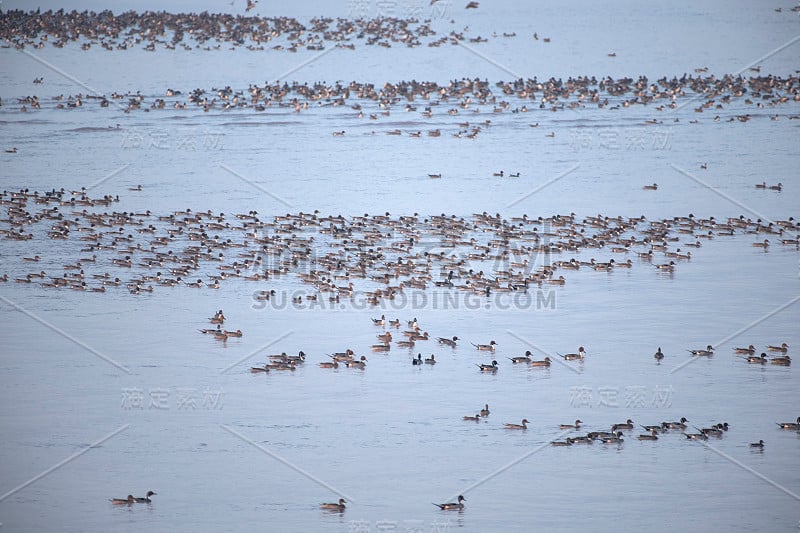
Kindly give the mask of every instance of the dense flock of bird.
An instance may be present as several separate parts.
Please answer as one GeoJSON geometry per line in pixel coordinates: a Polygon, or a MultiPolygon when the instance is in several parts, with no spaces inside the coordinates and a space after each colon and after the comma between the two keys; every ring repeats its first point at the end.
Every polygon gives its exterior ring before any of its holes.
{"type": "MultiPolygon", "coordinates": [[[[525,294],[531,288],[565,285],[567,278],[587,271],[606,274],[633,268],[651,268],[655,275],[671,276],[710,240],[741,235],[750,247],[766,252],[774,247],[798,251],[800,223],[793,218],[771,222],[741,216],[722,220],[688,215],[656,220],[602,215],[579,217],[573,213],[534,217],[479,213],[467,216],[366,214],[362,216],[322,215],[317,212],[260,217],[256,211],[232,214],[187,210],[164,213],[116,211],[111,208],[120,198],[115,195],[92,197],[85,190],[3,191],[0,197],[7,218],[0,219],[0,239],[26,242],[29,253],[13,263],[12,277],[3,272],[0,282],[12,281],[50,289],[66,289],[98,293],[111,289],[139,294],[160,288],[217,289],[225,282],[254,282],[253,301],[274,304],[295,284],[304,290],[296,291],[291,304],[306,306],[352,301],[377,308],[414,291],[436,290],[482,296],[525,294]]],[[[131,187],[132,195],[142,188],[131,187]]]]}
{"type": "MultiPolygon", "coordinates": [[[[345,109],[347,114],[356,118],[375,120],[404,113],[420,119],[448,116],[492,115],[505,112],[524,113],[543,110],[552,112],[592,107],[615,110],[640,106],[658,112],[678,108],[683,100],[692,103],[695,113],[714,114],[713,121],[746,122],[757,116],[748,112],[769,114],[771,120],[779,120],[778,106],[800,103],[800,80],[798,76],[754,75],[748,76],[727,74],[723,76],[684,74],[679,77],[662,77],[654,81],[645,76],[619,78],[587,76],[542,79],[532,78],[491,82],[487,80],[464,78],[441,83],[415,80],[380,84],[365,82],[299,82],[277,81],[251,84],[245,89],[235,89],[230,86],[206,89],[198,88],[185,91],[167,87],[162,94],[143,94],[139,91],[67,95],[62,94],[41,98],[35,95],[17,97],[15,109],[24,112],[42,109],[117,108],[125,112],[193,109],[205,111],[246,110],[258,112],[279,109],[297,112],[326,107],[345,109]],[[733,114],[724,118],[724,111],[733,104],[738,104],[733,114]]],[[[491,121],[473,119],[473,127],[489,126],[491,121]]],[[[655,118],[642,121],[648,125],[656,125],[664,122],[655,118]]],[[[45,84],[44,77],[33,79],[35,85],[45,84]]],[[[791,120],[800,118],[797,114],[784,115],[791,120]]],[[[679,117],[668,117],[671,122],[679,121],[679,117]]],[[[428,136],[439,136],[432,129],[428,136]]],[[[538,127],[539,123],[534,121],[529,127],[538,127]]],[[[471,127],[468,120],[464,128],[471,127]]]]}

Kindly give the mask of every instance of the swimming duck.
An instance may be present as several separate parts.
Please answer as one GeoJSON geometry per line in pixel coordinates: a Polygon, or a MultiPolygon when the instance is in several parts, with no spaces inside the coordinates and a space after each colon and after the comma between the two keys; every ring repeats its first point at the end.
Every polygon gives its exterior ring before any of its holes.
{"type": "Polygon", "coordinates": [[[662,425],[641,425],[641,427],[648,431],[652,432],[655,431],[656,433],[660,432],[664,429],[662,425]]]}
{"type": "Polygon", "coordinates": [[[797,422],[789,422],[777,423],[781,429],[798,430],[800,430],[800,417],[798,417],[796,421],[797,422]]]}
{"type": "Polygon", "coordinates": [[[661,347],[658,347],[658,349],[656,353],[655,351],[654,358],[659,361],[663,359],[664,357],[664,355],[661,349],[661,347]]]}
{"type": "Polygon", "coordinates": [[[387,341],[386,343],[382,344],[371,345],[370,349],[373,351],[389,351],[390,349],[390,345],[387,341]]]}
{"type": "Polygon", "coordinates": [[[151,498],[149,498],[153,495],[156,495],[156,493],[152,491],[148,491],[143,499],[138,497],[134,500],[138,503],[151,503],[151,498]]]}
{"type": "Polygon", "coordinates": [[[420,353],[419,352],[417,358],[413,359],[412,360],[412,365],[423,365],[424,363],[420,353]]]}
{"type": "Polygon", "coordinates": [[[529,362],[531,361],[531,353],[530,351],[526,351],[524,356],[520,356],[509,358],[514,364],[518,363],[529,362]]]}
{"type": "Polygon", "coordinates": [[[622,432],[617,432],[615,435],[603,437],[599,440],[605,444],[609,444],[620,443],[624,442],[623,436],[622,432]]]}
{"type": "Polygon", "coordinates": [[[552,441],[551,444],[553,446],[571,446],[573,442],[571,438],[570,439],[569,437],[564,440],[566,441],[552,441]]]}
{"type": "Polygon", "coordinates": [[[258,373],[262,372],[267,373],[269,372],[269,368],[267,364],[263,367],[251,367],[250,369],[251,373],[258,373]]]}
{"type": "Polygon", "coordinates": [[[365,356],[361,356],[359,360],[348,361],[344,364],[349,368],[353,368],[351,367],[360,368],[365,368],[365,364],[367,360],[365,356]]]}
{"type": "Polygon", "coordinates": [[[786,366],[790,366],[791,362],[791,360],[790,356],[786,355],[782,356],[779,356],[773,357],[770,361],[771,364],[776,365],[786,366]]]}
{"type": "Polygon", "coordinates": [[[662,427],[665,429],[684,429],[687,427],[685,423],[689,421],[684,417],[682,417],[679,422],[662,422],[662,427]]]}
{"type": "Polygon", "coordinates": [[[481,417],[480,418],[480,414],[476,414],[475,416],[464,416],[463,419],[465,421],[479,421],[481,417]]]}
{"type": "Polygon", "coordinates": [[[773,346],[771,345],[767,346],[767,350],[770,351],[776,352],[787,353],[789,345],[788,344],[784,342],[779,346],[773,346]]]}
{"type": "Polygon", "coordinates": [[[578,419],[577,421],[576,419],[574,424],[560,424],[559,428],[562,429],[579,429],[580,425],[582,421],[578,419]]]}
{"type": "Polygon", "coordinates": [[[487,364],[476,364],[482,372],[496,372],[497,368],[497,361],[493,360],[491,365],[487,364]]]}
{"type": "Polygon", "coordinates": [[[439,337],[437,339],[440,344],[446,345],[450,346],[454,348],[456,347],[456,342],[459,338],[457,336],[453,336],[452,339],[439,337]]]}
{"type": "Polygon", "coordinates": [[[721,437],[723,433],[722,424],[716,424],[711,427],[699,429],[700,428],[694,428],[702,433],[709,436],[721,437]]]}
{"type": "Polygon", "coordinates": [[[651,434],[641,434],[636,438],[639,440],[644,440],[653,441],[658,440],[657,431],[653,428],[650,433],[651,434]]]}
{"type": "Polygon", "coordinates": [[[626,423],[620,423],[612,425],[612,432],[615,432],[620,429],[624,430],[628,430],[633,429],[633,422],[631,419],[627,419],[626,423]]]}
{"type": "Polygon", "coordinates": [[[750,355],[754,354],[755,350],[754,346],[752,345],[748,345],[750,346],[746,348],[742,348],[738,347],[734,348],[734,353],[741,354],[746,354],[750,355]]]}
{"type": "Polygon", "coordinates": [[[338,362],[334,360],[334,361],[327,362],[323,362],[319,363],[319,367],[322,368],[333,368],[335,369],[339,367],[338,362]]]}
{"type": "Polygon", "coordinates": [[[537,360],[531,361],[527,364],[530,366],[537,367],[549,367],[551,362],[550,358],[545,356],[544,360],[537,360]]]}
{"type": "Polygon", "coordinates": [[[430,354],[432,355],[428,358],[427,357],[424,361],[426,365],[427,364],[433,365],[436,363],[434,354],[430,354]]]}
{"type": "Polygon", "coordinates": [[[523,430],[527,429],[527,423],[529,423],[530,422],[526,419],[522,419],[521,424],[507,423],[504,424],[504,428],[506,429],[523,430]]]}
{"type": "Polygon", "coordinates": [[[480,351],[495,351],[495,346],[498,344],[493,340],[491,340],[489,344],[479,344],[471,343],[480,351]]]}
{"type": "Polygon", "coordinates": [[[764,441],[762,440],[757,441],[759,442],[754,443],[750,443],[749,446],[751,448],[764,448],[764,441]]]}
{"type": "Polygon", "coordinates": [[[385,317],[384,315],[380,315],[382,316],[378,319],[373,318],[372,320],[373,324],[379,326],[383,326],[385,323],[385,317]]]}
{"type": "Polygon", "coordinates": [[[464,495],[459,495],[458,498],[457,503],[448,503],[442,504],[432,503],[436,506],[443,510],[460,510],[464,508],[464,504],[462,502],[467,500],[462,496],[464,495]]]}
{"type": "MultiPolygon", "coordinates": [[[[485,404],[484,408],[480,411],[480,415],[483,417],[487,417],[490,413],[489,407],[488,404],[485,404]]],[[[798,420],[800,421],[800,417],[798,420]]]]}
{"type": "Polygon", "coordinates": [[[697,356],[712,356],[714,352],[713,353],[713,348],[711,345],[707,345],[706,349],[692,349],[688,350],[692,355],[697,356]]]}
{"type": "Polygon", "coordinates": [[[685,437],[690,440],[708,440],[708,436],[703,433],[691,434],[684,433],[685,437]]]}
{"type": "Polygon", "coordinates": [[[762,353],[760,356],[750,355],[744,358],[748,363],[755,364],[765,364],[767,361],[767,357],[766,353],[762,353]]]}
{"type": "Polygon", "coordinates": [[[128,495],[126,499],[121,499],[115,498],[110,500],[112,504],[116,505],[127,504],[131,504],[136,502],[136,499],[132,496],[134,495],[128,495]]]}
{"type": "Polygon", "coordinates": [[[343,498],[339,498],[338,503],[323,503],[319,506],[325,510],[337,511],[341,512],[345,510],[345,501],[343,498]]]}
{"type": "Polygon", "coordinates": [[[558,354],[566,360],[580,360],[584,359],[585,354],[584,347],[582,346],[578,348],[578,353],[558,354]]]}

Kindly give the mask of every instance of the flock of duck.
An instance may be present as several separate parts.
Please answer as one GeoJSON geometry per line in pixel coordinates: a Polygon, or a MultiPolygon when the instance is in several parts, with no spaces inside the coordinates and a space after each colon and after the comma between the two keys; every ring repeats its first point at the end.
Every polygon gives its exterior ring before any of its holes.
{"type": "MultiPolygon", "coordinates": [[[[247,110],[262,112],[272,109],[287,109],[298,113],[310,109],[328,107],[346,107],[355,117],[377,121],[394,113],[410,113],[422,119],[446,116],[532,112],[536,110],[555,111],[589,107],[616,109],[644,106],[658,112],[679,107],[681,99],[699,99],[695,113],[720,113],[730,104],[741,102],[755,111],[800,102],[800,78],[795,75],[783,76],[703,75],[684,74],[680,77],[649,79],[645,76],[620,78],[587,76],[542,79],[533,78],[491,82],[487,80],[464,78],[442,83],[414,80],[380,84],[353,81],[329,83],[322,81],[311,83],[279,81],[251,84],[245,89],[228,86],[184,91],[168,87],[162,94],[143,94],[139,91],[51,96],[40,98],[35,94],[16,98],[18,110],[24,112],[41,109],[91,109],[110,107],[122,108],[124,112],[197,109],[207,112],[211,110],[247,110]]],[[[488,126],[492,121],[459,119],[467,133],[473,127],[488,126]]],[[[738,113],[727,117],[728,122],[748,122],[753,116],[749,113],[738,113]]],[[[642,123],[651,125],[663,123],[655,118],[642,123]]],[[[43,76],[33,80],[35,84],[44,84],[43,76]]],[[[800,115],[789,114],[788,119],[798,119],[800,115]]],[[[430,130],[429,136],[436,137],[436,130],[430,130]]],[[[720,122],[723,118],[718,114],[713,119],[720,122]]],[[[770,117],[777,121],[781,115],[775,114],[770,117]]],[[[528,126],[538,127],[538,121],[528,126]]]]}
{"type": "Polygon", "coordinates": [[[466,39],[463,34],[452,30],[447,36],[434,40],[436,33],[431,29],[429,20],[423,22],[415,18],[380,17],[369,19],[356,19],[315,17],[303,23],[293,17],[268,17],[235,15],[224,13],[175,13],[144,11],[139,13],[130,11],[116,15],[110,11],[41,11],[7,10],[0,12],[0,38],[16,48],[42,48],[47,44],[60,48],[72,43],[78,43],[84,51],[96,46],[109,50],[124,50],[136,48],[153,51],[159,48],[174,50],[179,47],[183,49],[221,50],[223,45],[230,49],[243,47],[252,50],[282,50],[293,52],[300,50],[323,50],[326,45],[355,49],[355,43],[388,47],[394,45],[414,47],[427,43],[430,47],[466,39]]]}
{"type": "Polygon", "coordinates": [[[0,239],[29,242],[30,253],[15,264],[7,263],[16,273],[0,275],[0,282],[12,281],[50,289],[67,289],[97,293],[115,289],[142,295],[160,288],[217,289],[233,280],[255,282],[253,304],[287,306],[286,289],[298,286],[290,304],[298,307],[351,302],[378,307],[417,292],[431,290],[481,296],[518,295],[536,287],[565,285],[567,276],[587,271],[607,274],[636,267],[650,268],[658,275],[671,276],[703,246],[717,238],[741,235],[753,237],[752,247],[766,252],[773,246],[800,251],[800,223],[792,218],[768,222],[743,216],[718,220],[713,217],[680,216],[657,220],[599,215],[580,218],[573,213],[546,217],[506,217],[477,212],[469,216],[445,215],[404,215],[322,216],[318,212],[277,215],[263,221],[256,211],[232,214],[185,210],[162,214],[109,210],[119,196],[90,197],[86,190],[41,192],[25,190],[0,192],[7,216],[0,221],[0,239]],[[604,254],[605,258],[598,260],[585,255],[604,254]]]}
{"type": "MultiPolygon", "coordinates": [[[[670,433],[682,435],[688,440],[703,441],[707,440],[711,437],[721,439],[731,426],[726,422],[717,423],[705,428],[694,427],[695,433],[687,432],[689,421],[684,417],[677,421],[664,421],[659,424],[639,426],[646,432],[638,434],[636,439],[640,441],[659,441],[659,435],[663,436],[670,433]]],[[[632,432],[636,427],[633,420],[629,419],[624,422],[612,424],[609,431],[592,431],[580,436],[568,437],[563,440],[554,440],[550,442],[551,446],[564,447],[582,444],[591,444],[595,442],[611,445],[621,445],[624,441],[625,432],[632,432]]],[[[432,503],[442,511],[464,511],[466,498],[460,494],[455,502],[441,503],[432,503]]],[[[344,512],[346,501],[341,497],[337,503],[324,503],[320,505],[323,510],[344,512]]],[[[488,417],[490,413],[488,403],[476,416],[464,416],[462,420],[472,422],[479,421],[488,417]]],[[[794,422],[777,422],[779,429],[800,432],[800,417],[794,422]]],[[[504,429],[513,431],[522,430],[527,430],[530,422],[524,418],[520,424],[512,423],[504,423],[504,429]]],[[[559,429],[566,431],[571,430],[578,431],[582,426],[583,422],[579,419],[572,423],[559,425],[559,429]]],[[[749,442],[748,447],[755,450],[763,451],[765,447],[764,439],[754,442],[749,442]]]]}

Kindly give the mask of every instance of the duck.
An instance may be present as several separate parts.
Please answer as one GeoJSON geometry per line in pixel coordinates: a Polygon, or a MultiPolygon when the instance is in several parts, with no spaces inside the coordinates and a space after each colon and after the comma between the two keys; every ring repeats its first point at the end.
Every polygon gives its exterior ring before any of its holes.
{"type": "Polygon", "coordinates": [[[764,447],[764,442],[763,440],[759,440],[759,441],[754,443],[750,443],[749,446],[751,448],[759,448],[763,449],[764,447]]]}
{"type": "Polygon", "coordinates": [[[571,438],[569,438],[569,437],[564,440],[566,441],[551,441],[551,445],[556,447],[563,446],[571,446],[573,442],[571,438]]]}
{"type": "Polygon", "coordinates": [[[268,365],[266,365],[262,367],[251,367],[250,370],[251,373],[259,373],[264,372],[262,373],[267,373],[270,371],[268,365]]]}
{"type": "Polygon", "coordinates": [[[702,433],[690,434],[684,433],[685,437],[690,440],[708,440],[708,436],[701,432],[702,433]]]}
{"type": "Polygon", "coordinates": [[[153,491],[151,490],[147,492],[145,497],[143,498],[138,497],[134,500],[138,503],[151,503],[151,496],[155,495],[157,494],[153,491]]]}
{"type": "Polygon", "coordinates": [[[497,370],[497,361],[493,360],[491,364],[479,364],[475,365],[478,366],[481,372],[496,372],[497,370]]]}
{"type": "Polygon", "coordinates": [[[341,512],[345,510],[345,504],[346,502],[344,498],[340,498],[337,503],[323,503],[320,505],[321,509],[341,512]]]}
{"type": "Polygon", "coordinates": [[[504,424],[504,428],[506,429],[521,430],[526,430],[527,428],[527,423],[529,423],[530,422],[526,419],[522,419],[521,424],[507,423],[504,424]]]}
{"type": "Polygon", "coordinates": [[[475,416],[464,416],[463,419],[465,421],[479,421],[481,417],[480,414],[476,414],[475,416]]]}
{"type": "Polygon", "coordinates": [[[434,503],[432,504],[440,508],[440,510],[461,510],[464,508],[464,504],[461,502],[466,501],[463,495],[459,495],[456,503],[448,503],[440,504],[434,503]]]}
{"type": "Polygon", "coordinates": [[[339,366],[337,361],[333,360],[335,361],[332,361],[320,362],[319,365],[320,368],[331,368],[335,369],[339,366]]]}
{"type": "Polygon", "coordinates": [[[452,339],[439,337],[437,339],[440,345],[441,344],[446,345],[455,348],[456,346],[456,341],[458,341],[459,340],[457,336],[453,336],[452,339]]]}
{"type": "Polygon", "coordinates": [[[612,432],[615,432],[620,429],[627,430],[633,429],[634,425],[633,420],[629,419],[624,423],[620,423],[612,425],[612,432]]]}
{"type": "MultiPolygon", "coordinates": [[[[490,413],[489,407],[488,404],[485,404],[484,408],[480,411],[480,415],[483,417],[487,417],[490,413]]],[[[800,417],[798,420],[800,421],[800,417]]]]}
{"type": "Polygon", "coordinates": [[[643,186],[643,190],[657,190],[658,187],[656,183],[651,184],[653,185],[647,185],[643,186]]]}
{"type": "Polygon", "coordinates": [[[386,342],[382,344],[371,345],[370,348],[373,351],[390,351],[390,343],[386,342]]]}
{"type": "Polygon", "coordinates": [[[583,424],[581,420],[577,419],[574,424],[560,424],[559,427],[561,429],[579,429],[580,425],[583,424]]]}
{"type": "Polygon", "coordinates": [[[530,351],[526,351],[524,356],[520,356],[508,358],[510,360],[515,364],[517,363],[530,362],[531,360],[531,353],[530,351]]]}
{"type": "Polygon", "coordinates": [[[723,433],[723,424],[716,424],[709,428],[704,428],[700,429],[698,428],[694,428],[702,433],[710,436],[721,437],[723,433]]]}
{"type": "Polygon", "coordinates": [[[641,427],[647,431],[653,432],[654,431],[657,433],[663,431],[663,428],[664,429],[662,425],[641,425],[641,427]]]}
{"type": "Polygon", "coordinates": [[[379,326],[383,326],[385,323],[385,316],[382,314],[380,318],[376,319],[377,318],[372,318],[372,321],[374,325],[379,326]]]}
{"type": "Polygon", "coordinates": [[[750,364],[765,364],[767,361],[767,357],[766,353],[761,352],[763,353],[760,356],[750,355],[743,358],[750,364]]]}
{"type": "Polygon", "coordinates": [[[637,438],[638,440],[642,440],[653,441],[658,440],[657,432],[655,429],[651,429],[651,432],[648,434],[640,434],[637,438]]]}
{"type": "Polygon", "coordinates": [[[750,355],[754,354],[755,350],[754,346],[752,344],[748,346],[750,347],[745,348],[737,347],[734,348],[734,353],[739,354],[746,354],[750,355]]]}
{"type": "Polygon", "coordinates": [[[775,346],[771,345],[767,346],[767,350],[769,351],[776,352],[787,353],[789,345],[787,343],[783,342],[780,346],[775,346]]]}
{"type": "Polygon", "coordinates": [[[434,354],[430,354],[432,355],[430,357],[425,359],[424,362],[426,364],[434,365],[436,363],[434,354]]]}
{"type": "Polygon", "coordinates": [[[474,347],[475,346],[477,350],[482,351],[495,351],[495,347],[497,344],[494,340],[490,340],[489,344],[478,344],[472,343],[474,347]]]}
{"type": "Polygon", "coordinates": [[[412,365],[423,365],[424,363],[423,359],[422,358],[421,353],[418,353],[418,354],[417,358],[413,359],[412,360],[412,365]]]}
{"type": "Polygon", "coordinates": [[[685,423],[689,421],[685,417],[681,417],[680,422],[662,422],[662,427],[665,429],[684,429],[687,427],[685,423]]]}
{"type": "Polygon", "coordinates": [[[787,355],[782,355],[784,356],[779,356],[773,357],[770,361],[771,364],[776,365],[786,366],[790,366],[791,362],[791,358],[787,355]]]}
{"type": "Polygon", "coordinates": [[[778,426],[782,429],[796,430],[800,430],[800,417],[798,417],[796,421],[797,422],[787,422],[777,423],[778,426]]]}
{"type": "Polygon", "coordinates": [[[578,348],[578,353],[558,354],[559,355],[566,360],[580,360],[584,359],[585,354],[584,347],[582,346],[578,348]]]}
{"type": "Polygon", "coordinates": [[[115,505],[127,504],[131,504],[136,502],[136,500],[133,495],[128,495],[126,499],[122,499],[116,498],[110,499],[111,503],[115,505]]]}
{"type": "Polygon", "coordinates": [[[711,345],[707,345],[706,349],[692,349],[688,350],[692,355],[697,356],[712,356],[714,353],[713,348],[711,345]]]}
{"type": "Polygon", "coordinates": [[[664,357],[664,355],[661,349],[661,347],[658,347],[657,351],[655,352],[654,357],[656,360],[661,361],[664,357]]]}
{"type": "Polygon", "coordinates": [[[534,367],[549,367],[551,363],[551,362],[550,358],[546,356],[543,360],[534,360],[529,362],[528,365],[534,367]]]}
{"type": "Polygon", "coordinates": [[[605,444],[609,444],[620,443],[624,442],[623,436],[622,432],[617,432],[615,435],[607,436],[601,438],[600,440],[605,444]]]}
{"type": "Polygon", "coordinates": [[[348,361],[345,364],[346,367],[351,368],[355,367],[356,368],[365,368],[365,364],[367,360],[365,356],[360,356],[360,360],[356,360],[348,361]]]}

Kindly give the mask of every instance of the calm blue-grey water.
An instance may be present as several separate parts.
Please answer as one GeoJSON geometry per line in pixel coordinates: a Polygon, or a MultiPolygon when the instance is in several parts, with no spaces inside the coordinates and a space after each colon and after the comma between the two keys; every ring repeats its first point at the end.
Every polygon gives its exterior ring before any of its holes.
{"type": "MultiPolygon", "coordinates": [[[[774,425],[797,418],[800,394],[796,367],[749,365],[733,355],[732,347],[789,343],[791,356],[799,343],[800,255],[795,247],[773,244],[766,253],[750,244],[765,237],[740,233],[708,241],[669,276],[634,258],[631,270],[565,272],[565,286],[545,286],[528,300],[448,298],[442,289],[409,296],[375,309],[353,304],[299,308],[284,300],[259,307],[252,292],[275,288],[285,297],[307,288],[291,276],[260,283],[228,279],[219,290],[176,287],[133,296],[123,286],[97,294],[8,282],[0,285],[0,429],[0,524],[9,531],[209,530],[328,531],[481,531],[679,529],[795,531],[800,523],[800,435],[774,425]],[[614,423],[655,424],[683,417],[698,427],[728,421],[731,430],[704,446],[672,431],[655,442],[638,442],[639,429],[627,432],[624,444],[551,447],[549,441],[566,437],[557,426],[580,418],[586,431],[607,430],[614,423]],[[405,322],[415,317],[429,335],[462,338],[455,350],[428,341],[382,354],[368,350],[382,330],[369,320],[382,314],[405,322]],[[509,356],[575,351],[581,345],[587,360],[538,368],[510,364],[509,356]],[[308,353],[308,362],[293,372],[249,373],[268,353],[308,353]],[[219,342],[197,332],[220,307],[241,337],[219,342]],[[320,369],[327,354],[351,348],[368,358],[367,369],[320,369]],[[497,340],[498,373],[482,375],[474,365],[492,360],[468,344],[497,340]],[[113,506],[106,500],[157,491],[151,505],[113,506]],[[441,512],[431,505],[464,493],[464,512],[441,512]],[[718,345],[717,355],[691,362],[687,349],[718,345]],[[319,503],[348,499],[344,514],[323,512],[319,503]],[[435,353],[438,365],[413,367],[415,353],[435,353]],[[463,422],[487,402],[492,412],[484,422],[463,422]],[[524,418],[531,422],[525,432],[502,429],[524,418]],[[658,366],[651,355],[659,345],[667,356],[658,366]],[[764,451],[747,446],[763,438],[764,451]]],[[[737,100],[719,110],[632,108],[493,113],[491,104],[450,116],[443,104],[428,119],[399,105],[373,121],[346,107],[272,108],[266,111],[171,109],[125,113],[117,107],[21,111],[17,97],[141,91],[149,102],[167,91],[230,86],[236,91],[288,74],[288,80],[375,83],[413,79],[439,82],[471,76],[494,81],[536,76],[680,76],[705,66],[717,76],[760,65],[762,74],[789,76],[798,68],[798,41],[772,54],[800,34],[800,19],[790,3],[735,2],[644,4],[482,2],[476,11],[452,1],[431,26],[444,35],[452,29],[495,39],[471,46],[336,49],[298,68],[319,53],[233,50],[82,51],[78,45],[30,50],[0,49],[0,149],[0,181],[6,190],[93,187],[90,195],[119,194],[121,202],[93,210],[168,213],[179,210],[276,215],[319,210],[320,215],[501,213],[504,217],[564,214],[662,218],[688,215],[776,220],[799,216],[798,102],[761,110],[737,100]],[[453,138],[458,122],[492,122],[475,139],[453,138]],[[760,181],[784,184],[782,192],[755,190],[760,181]],[[499,169],[520,178],[494,178],[499,169]],[[749,122],[726,120],[748,112],[749,122]],[[442,137],[424,135],[439,127],[442,137]]],[[[13,279],[42,270],[59,277],[65,265],[87,255],[81,242],[48,240],[45,228],[28,241],[0,240],[0,271],[13,279]],[[40,255],[38,264],[19,260],[40,255]]],[[[362,2],[272,4],[262,0],[254,12],[264,15],[346,16],[362,2]]],[[[244,11],[238,2],[175,3],[172,11],[244,11]]],[[[551,259],[609,260],[611,251],[594,249],[551,259]]],[[[86,271],[121,276],[106,254],[86,271]]],[[[162,9],[158,2],[128,2],[124,9],[162,9]]],[[[101,3],[77,2],[54,7],[102,9],[101,3]]],[[[373,16],[388,3],[367,2],[373,16]]],[[[31,7],[4,1],[3,9],[31,7]]]]}

